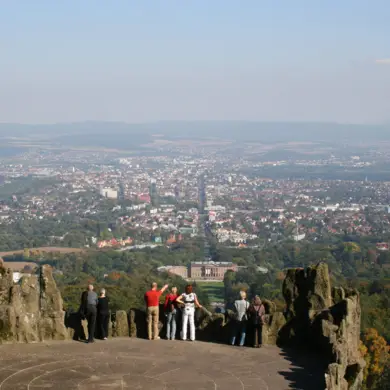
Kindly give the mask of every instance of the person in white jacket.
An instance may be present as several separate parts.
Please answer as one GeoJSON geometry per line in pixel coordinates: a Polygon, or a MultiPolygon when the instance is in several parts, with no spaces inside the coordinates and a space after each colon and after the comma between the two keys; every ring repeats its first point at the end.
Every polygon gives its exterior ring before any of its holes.
{"type": "Polygon", "coordinates": [[[195,307],[202,308],[195,293],[194,293],[192,289],[192,285],[187,285],[185,289],[185,293],[184,293],[177,298],[176,303],[184,305],[183,313],[182,318],[182,339],[187,341],[187,328],[189,323],[190,331],[190,340],[195,342],[195,324],[194,319],[195,311],[195,307]]]}

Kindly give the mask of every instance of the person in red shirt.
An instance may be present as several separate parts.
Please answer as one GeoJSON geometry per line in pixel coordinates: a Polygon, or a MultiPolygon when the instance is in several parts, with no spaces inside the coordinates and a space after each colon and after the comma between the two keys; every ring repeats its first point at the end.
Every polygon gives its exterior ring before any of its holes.
{"type": "Polygon", "coordinates": [[[177,291],[177,287],[171,287],[171,293],[167,294],[165,300],[164,308],[165,314],[167,318],[167,331],[166,336],[167,340],[175,340],[178,311],[177,306],[176,300],[178,296],[177,291]]]}
{"type": "Polygon", "coordinates": [[[158,340],[159,338],[158,321],[159,323],[159,299],[161,295],[168,287],[166,284],[161,290],[157,290],[157,283],[153,282],[151,286],[151,290],[147,291],[144,297],[147,308],[147,316],[148,332],[148,336],[149,340],[158,340]]]}

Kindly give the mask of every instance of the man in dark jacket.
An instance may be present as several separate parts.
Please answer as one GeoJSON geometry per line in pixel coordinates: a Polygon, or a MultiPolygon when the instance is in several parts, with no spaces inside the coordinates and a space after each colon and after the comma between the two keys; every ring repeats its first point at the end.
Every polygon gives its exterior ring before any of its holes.
{"type": "Polygon", "coordinates": [[[88,343],[94,343],[94,337],[96,325],[97,309],[98,299],[97,294],[93,291],[94,287],[90,284],[87,289],[87,291],[84,291],[81,297],[81,301],[80,312],[82,318],[86,318],[88,322],[88,343]]]}

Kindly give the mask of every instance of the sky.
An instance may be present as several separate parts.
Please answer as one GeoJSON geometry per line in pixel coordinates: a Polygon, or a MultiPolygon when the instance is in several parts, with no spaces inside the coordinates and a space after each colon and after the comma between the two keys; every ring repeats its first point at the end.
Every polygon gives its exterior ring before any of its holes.
{"type": "Polygon", "coordinates": [[[68,0],[64,1],[42,0],[0,0],[0,122],[47,123],[93,120],[143,122],[166,120],[244,120],[275,121],[316,121],[360,123],[390,123],[390,1],[386,0],[211,0],[68,0]]]}

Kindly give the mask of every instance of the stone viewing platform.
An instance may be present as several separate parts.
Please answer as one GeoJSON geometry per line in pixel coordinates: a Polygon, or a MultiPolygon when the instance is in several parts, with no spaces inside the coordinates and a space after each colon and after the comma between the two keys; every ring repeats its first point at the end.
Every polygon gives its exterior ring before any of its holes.
{"type": "MultiPolygon", "coordinates": [[[[197,323],[197,342],[167,341],[146,342],[146,319],[144,310],[134,309],[112,313],[109,329],[110,340],[88,344],[78,341],[86,338],[86,324],[78,313],[64,313],[62,298],[53,277],[51,267],[43,265],[38,274],[24,277],[14,284],[12,272],[0,266],[0,382],[0,390],[35,389],[170,389],[256,389],[361,390],[364,362],[359,351],[360,321],[361,317],[360,298],[356,290],[331,286],[328,267],[324,262],[305,268],[288,269],[282,286],[287,308],[281,313],[273,302],[264,300],[266,322],[262,327],[262,349],[233,347],[226,345],[233,325],[231,313],[221,314],[200,313],[197,323]]],[[[164,318],[160,318],[159,331],[164,335],[164,318]]],[[[249,334],[247,344],[252,345],[249,334]]]]}
{"type": "Polygon", "coordinates": [[[134,338],[113,338],[106,341],[97,340],[93,345],[74,341],[54,341],[30,344],[10,344],[0,346],[0,390],[66,390],[98,390],[135,389],[142,390],[238,390],[242,389],[259,390],[280,390],[291,389],[316,390],[325,388],[323,372],[307,354],[298,360],[274,346],[266,346],[260,349],[233,347],[226,345],[203,342],[165,341],[166,340],[150,341],[134,338]]]}

